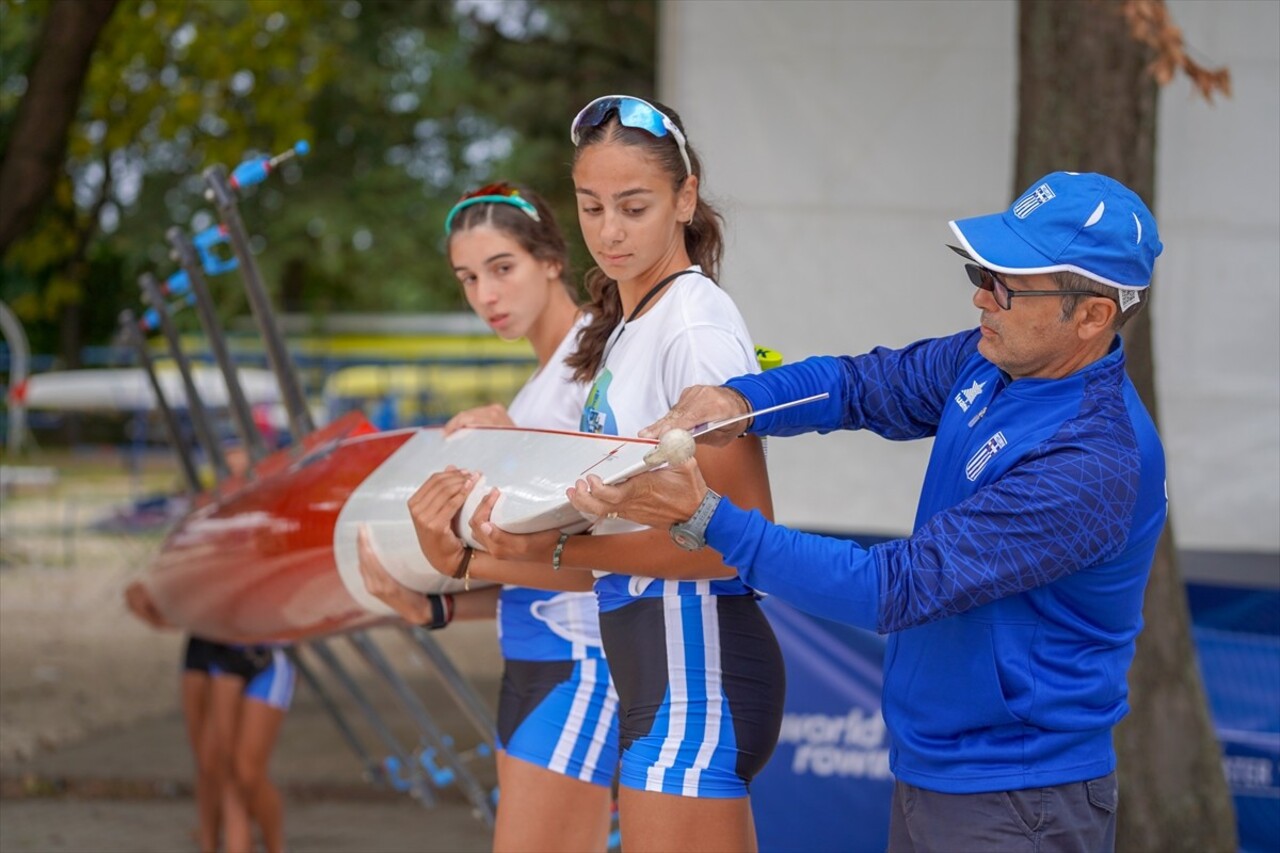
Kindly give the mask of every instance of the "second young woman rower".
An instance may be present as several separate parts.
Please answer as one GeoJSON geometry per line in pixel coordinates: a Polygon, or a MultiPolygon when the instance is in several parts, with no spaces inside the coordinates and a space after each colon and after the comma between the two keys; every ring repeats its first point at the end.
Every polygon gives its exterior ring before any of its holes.
{"type": "MultiPolygon", "coordinates": [[[[505,665],[498,711],[498,771],[500,795],[493,846],[496,851],[605,851],[611,820],[611,787],[618,760],[616,698],[602,650],[596,604],[587,579],[566,574],[548,591],[512,585],[502,587],[498,600],[499,637],[505,665]]],[[[507,409],[497,404],[459,413],[445,425],[446,433],[469,426],[510,425],[567,430],[576,430],[587,388],[565,364],[587,319],[573,299],[566,243],[548,206],[535,193],[496,183],[464,196],[452,209],[445,224],[449,261],[473,310],[503,339],[528,338],[539,366],[507,409]]],[[[424,597],[399,585],[380,565],[366,538],[361,536],[361,569],[367,588],[412,622],[439,621],[441,596],[424,597]]],[[[492,589],[444,597],[460,619],[492,615],[492,589]]]]}
{"type": "MultiPolygon", "coordinates": [[[[621,748],[619,808],[625,850],[756,849],[747,785],[773,752],[782,716],[785,673],[778,645],[752,591],[711,550],[696,549],[696,522],[679,545],[666,530],[645,529],[618,519],[600,519],[589,536],[506,534],[487,521],[497,492],[481,501],[470,527],[485,553],[466,554],[450,523],[479,476],[473,472],[447,471],[432,476],[409,502],[426,556],[436,566],[458,565],[467,557],[472,576],[540,584],[596,570],[602,636],[618,693],[621,748]]],[[[577,378],[592,383],[580,424],[585,431],[630,436],[668,411],[686,386],[718,383],[738,373],[758,370],[752,342],[735,304],[715,283],[722,251],[720,217],[700,195],[701,166],[674,111],[630,96],[611,96],[588,103],[573,122],[574,180],[583,237],[598,267],[588,276],[591,318],[570,361],[577,378]]],[[[698,448],[697,459],[711,488],[771,516],[771,502],[761,443],[747,437],[722,448],[698,448]]]]}

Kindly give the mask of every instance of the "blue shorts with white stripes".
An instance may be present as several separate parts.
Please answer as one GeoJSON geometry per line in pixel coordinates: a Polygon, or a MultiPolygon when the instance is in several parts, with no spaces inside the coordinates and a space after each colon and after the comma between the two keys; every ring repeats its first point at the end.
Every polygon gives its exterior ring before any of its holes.
{"type": "Polygon", "coordinates": [[[511,756],[569,777],[604,786],[612,785],[618,760],[617,698],[611,682],[609,666],[604,659],[590,658],[585,660],[539,661],[506,660],[498,708],[498,746],[511,756]]]}
{"type": "Polygon", "coordinates": [[[184,655],[184,670],[212,675],[236,675],[246,680],[244,697],[287,711],[291,704],[296,678],[296,668],[282,648],[267,646],[244,647],[213,642],[189,636],[184,655]]]}
{"type": "Polygon", "coordinates": [[[619,784],[635,789],[702,798],[737,798],[747,796],[750,780],[764,767],[776,744],[782,719],[785,679],[783,660],[775,636],[753,595],[707,595],[707,582],[658,581],[666,587],[662,597],[640,598],[618,609],[601,612],[602,637],[619,698],[619,721],[622,752],[619,784]]]}
{"type": "Polygon", "coordinates": [[[250,680],[245,688],[244,698],[260,702],[285,712],[290,708],[296,681],[296,670],[293,663],[282,649],[274,647],[271,651],[271,662],[265,669],[250,680]]]}
{"type": "MultiPolygon", "coordinates": [[[[286,712],[291,705],[296,679],[296,671],[292,662],[281,648],[263,650],[270,657],[264,667],[260,669],[247,680],[243,694],[243,698],[260,702],[286,712]]],[[[228,652],[224,652],[222,662],[215,661],[208,671],[210,675],[238,675],[236,671],[225,666],[225,655],[236,652],[234,648],[228,652]]]]}

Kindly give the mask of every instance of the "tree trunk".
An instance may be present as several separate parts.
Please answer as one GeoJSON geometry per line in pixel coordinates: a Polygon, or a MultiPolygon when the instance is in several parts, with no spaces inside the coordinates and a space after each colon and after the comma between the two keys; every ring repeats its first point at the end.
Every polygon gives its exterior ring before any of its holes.
{"type": "Polygon", "coordinates": [[[78,302],[62,306],[58,319],[60,365],[62,369],[78,369],[83,366],[81,355],[83,343],[82,307],[78,302]]]}
{"type": "Polygon", "coordinates": [[[69,129],[75,117],[93,49],[118,0],[55,0],[50,5],[35,52],[27,83],[0,166],[0,245],[0,254],[29,227],[53,187],[64,160],[69,129]]]}
{"type": "MultiPolygon", "coordinates": [[[[1183,583],[1176,564],[1171,521],[1159,543],[1146,592],[1143,629],[1129,676],[1131,713],[1115,730],[1121,792],[1117,849],[1128,851],[1225,851],[1237,848],[1234,815],[1190,634],[1190,621],[1183,583]]],[[[1019,110],[1015,194],[1045,173],[1058,170],[1103,172],[1129,186],[1154,209],[1157,86],[1146,70],[1152,54],[1130,37],[1117,0],[1019,0],[1019,110]]],[[[1157,413],[1149,304],[1125,329],[1128,372],[1153,417],[1157,413]]]]}

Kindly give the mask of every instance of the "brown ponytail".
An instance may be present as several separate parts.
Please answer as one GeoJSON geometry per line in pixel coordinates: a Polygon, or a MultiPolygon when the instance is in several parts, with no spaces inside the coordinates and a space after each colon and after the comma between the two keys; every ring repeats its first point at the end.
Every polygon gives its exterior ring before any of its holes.
{"type": "Polygon", "coordinates": [[[576,349],[565,361],[566,365],[574,369],[574,381],[588,382],[594,379],[600,368],[605,346],[612,331],[624,318],[617,282],[607,276],[597,267],[592,269],[586,274],[584,283],[587,293],[585,311],[591,315],[591,321],[580,330],[576,349]]]}

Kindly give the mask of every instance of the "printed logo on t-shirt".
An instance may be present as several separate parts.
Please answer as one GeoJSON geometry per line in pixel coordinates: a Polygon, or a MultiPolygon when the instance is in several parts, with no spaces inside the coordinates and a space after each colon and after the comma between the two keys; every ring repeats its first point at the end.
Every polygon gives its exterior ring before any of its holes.
{"type": "Polygon", "coordinates": [[[587,396],[579,427],[582,432],[597,434],[617,435],[616,419],[608,401],[608,390],[613,377],[609,369],[605,368],[596,379],[587,396]]]}

